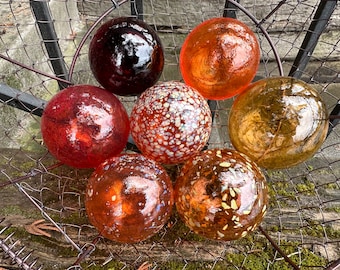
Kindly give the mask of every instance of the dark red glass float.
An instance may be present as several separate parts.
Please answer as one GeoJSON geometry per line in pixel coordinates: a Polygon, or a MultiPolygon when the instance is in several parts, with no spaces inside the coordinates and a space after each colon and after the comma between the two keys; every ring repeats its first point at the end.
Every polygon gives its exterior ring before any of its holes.
{"type": "Polygon", "coordinates": [[[210,136],[212,121],[210,109],[205,99],[196,91],[192,88],[180,82],[170,81],[155,85],[144,92],[137,101],[134,106],[130,116],[131,134],[139,150],[146,156],[164,164],[174,164],[183,162],[200,151],[206,144],[210,136]]]}
{"type": "Polygon", "coordinates": [[[97,168],[88,181],[85,203],[87,213],[91,224],[95,226],[101,235],[111,240],[123,243],[135,243],[146,239],[157,233],[163,226],[170,216],[173,203],[173,190],[171,181],[168,175],[164,169],[154,161],[146,158],[139,154],[124,154],[108,160],[97,168]]]}
{"type": "Polygon", "coordinates": [[[129,17],[119,17],[111,20],[102,25],[96,32],[91,41],[89,48],[89,60],[91,69],[98,82],[106,89],[118,95],[135,95],[139,94],[149,87],[155,84],[159,78],[163,69],[164,63],[164,56],[161,41],[152,27],[142,21],[129,17]]]}
{"type": "Polygon", "coordinates": [[[247,25],[235,19],[219,17],[208,20],[200,24],[190,32],[185,40],[180,53],[180,70],[185,83],[198,90],[206,99],[219,100],[229,98],[238,94],[243,91],[254,78],[258,68],[260,57],[260,48],[256,36],[247,25]]]}
{"type": "Polygon", "coordinates": [[[127,113],[124,107],[117,97],[110,92],[98,87],[89,85],[76,85],[67,88],[58,93],[49,101],[44,110],[41,120],[41,130],[44,143],[52,155],[65,164],[77,168],[94,168],[108,158],[118,154],[123,150],[126,145],[129,133],[129,121],[127,113]]]}
{"type": "Polygon", "coordinates": [[[187,226],[194,232],[202,236],[210,239],[228,241],[238,239],[245,236],[256,229],[261,222],[267,210],[268,196],[267,186],[265,177],[256,164],[243,154],[231,149],[213,149],[204,151],[187,161],[182,168],[175,185],[175,198],[176,208],[179,214],[187,226]]]}

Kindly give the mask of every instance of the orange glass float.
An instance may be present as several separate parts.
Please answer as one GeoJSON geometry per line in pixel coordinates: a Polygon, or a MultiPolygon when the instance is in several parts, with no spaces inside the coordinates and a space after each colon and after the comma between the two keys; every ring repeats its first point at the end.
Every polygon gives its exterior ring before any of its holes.
{"type": "Polygon", "coordinates": [[[211,150],[206,150],[186,162],[182,168],[180,174],[175,183],[175,201],[177,210],[179,214],[189,228],[196,233],[206,238],[226,241],[235,240],[245,236],[249,233],[256,229],[261,222],[267,210],[268,196],[267,186],[265,177],[256,164],[243,154],[231,149],[213,149],[211,150]]]}
{"type": "Polygon", "coordinates": [[[182,47],[180,54],[180,70],[185,83],[191,86],[197,90],[207,99],[218,100],[229,98],[243,91],[254,78],[258,68],[260,57],[260,48],[256,36],[247,25],[235,19],[222,17],[208,20],[202,23],[192,30],[187,37],[182,47]]]}
{"type": "Polygon", "coordinates": [[[124,154],[108,160],[98,167],[89,179],[86,191],[85,205],[89,220],[93,226],[95,226],[102,236],[114,241],[125,243],[135,243],[146,239],[157,233],[164,225],[170,216],[173,203],[173,190],[170,178],[164,169],[154,161],[146,158],[139,154],[124,154]]]}
{"type": "Polygon", "coordinates": [[[272,169],[277,169],[290,167],[300,163],[313,156],[315,152],[319,149],[327,136],[328,126],[328,113],[325,105],[317,91],[312,87],[303,81],[288,77],[277,77],[264,79],[251,84],[248,89],[238,96],[234,102],[229,115],[229,134],[231,142],[237,150],[246,154],[261,167],[272,169]]]}

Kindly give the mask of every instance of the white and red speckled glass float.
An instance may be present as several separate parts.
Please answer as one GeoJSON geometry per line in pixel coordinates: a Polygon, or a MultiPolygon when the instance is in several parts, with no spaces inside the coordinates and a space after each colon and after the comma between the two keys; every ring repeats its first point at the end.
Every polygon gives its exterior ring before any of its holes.
{"type": "Polygon", "coordinates": [[[209,138],[211,131],[212,121],[211,112],[207,102],[197,91],[183,83],[174,81],[161,83],[147,89],[140,97],[135,104],[131,113],[130,122],[131,135],[142,154],[163,164],[178,164],[197,154],[206,144],[209,138]]]}
{"type": "Polygon", "coordinates": [[[235,150],[229,149],[211,149],[202,152],[196,156],[188,160],[183,166],[179,175],[176,180],[174,191],[175,201],[177,211],[187,226],[194,232],[202,236],[210,239],[226,241],[235,240],[244,237],[249,233],[255,230],[262,220],[267,210],[268,196],[268,191],[265,177],[258,166],[245,155],[235,150]]]}

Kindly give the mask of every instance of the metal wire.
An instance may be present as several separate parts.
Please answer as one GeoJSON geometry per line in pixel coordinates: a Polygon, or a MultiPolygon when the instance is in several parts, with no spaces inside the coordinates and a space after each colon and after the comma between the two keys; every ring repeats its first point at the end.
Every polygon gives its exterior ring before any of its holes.
{"type": "MultiPolygon", "coordinates": [[[[63,252],[59,261],[54,263],[61,269],[90,269],[94,267],[121,269],[135,269],[150,264],[150,269],[270,269],[284,268],[305,269],[315,268],[336,269],[339,265],[340,243],[339,223],[340,191],[340,131],[336,121],[331,121],[331,132],[320,150],[313,158],[294,168],[276,171],[266,171],[271,194],[270,209],[261,227],[249,237],[235,242],[221,243],[199,238],[187,229],[175,213],[159,234],[147,241],[133,245],[120,245],[98,236],[98,232],[88,223],[84,206],[84,190],[90,171],[73,169],[56,162],[54,158],[47,155],[40,134],[38,117],[33,106],[29,107],[24,99],[10,97],[0,103],[0,139],[5,146],[0,151],[0,193],[4,196],[11,192],[0,204],[0,215],[9,218],[18,234],[4,235],[1,241],[9,241],[17,235],[21,235],[20,242],[39,248],[47,244],[57,254],[61,245],[63,252]],[[38,236],[31,239],[23,229],[25,223],[43,218],[59,230],[49,238],[38,236]],[[19,102],[26,111],[17,109],[12,106],[13,101],[19,102]],[[27,204],[33,206],[28,212],[27,204]]],[[[340,96],[338,91],[340,43],[335,37],[339,32],[340,11],[336,5],[321,35],[309,27],[316,16],[320,1],[273,0],[265,2],[246,0],[241,4],[237,1],[175,1],[159,0],[113,1],[109,0],[89,1],[46,1],[50,17],[47,21],[55,30],[57,35],[51,41],[60,45],[61,60],[65,63],[69,77],[65,79],[57,76],[45,45],[46,41],[30,8],[30,1],[13,0],[9,2],[0,0],[0,82],[17,90],[16,95],[23,93],[42,100],[47,100],[60,89],[60,82],[64,85],[83,83],[97,84],[90,72],[87,60],[87,46],[93,32],[103,20],[118,16],[135,16],[149,23],[157,32],[163,42],[166,60],[162,80],[182,79],[178,68],[178,56],[183,40],[195,25],[209,18],[229,13],[250,25],[259,37],[262,54],[258,77],[267,77],[287,74],[293,67],[307,33],[318,34],[318,41],[313,52],[308,54],[309,61],[301,75],[301,79],[311,84],[320,92],[330,112],[336,111],[340,96]]],[[[214,112],[214,133],[209,142],[209,147],[230,147],[226,122],[232,99],[215,103],[214,112]]],[[[133,105],[135,98],[121,98],[128,109],[133,105]]],[[[48,261],[44,261],[47,270],[51,267],[48,261]]],[[[177,168],[169,171],[175,177],[177,168]]],[[[333,113],[332,120],[337,120],[337,113],[333,113]]]]}

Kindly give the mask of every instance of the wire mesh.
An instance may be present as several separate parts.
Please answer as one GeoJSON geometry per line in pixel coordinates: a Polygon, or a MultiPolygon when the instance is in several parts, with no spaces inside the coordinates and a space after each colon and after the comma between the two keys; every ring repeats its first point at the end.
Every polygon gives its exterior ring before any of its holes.
{"type": "MultiPolygon", "coordinates": [[[[340,11],[337,1],[297,0],[272,0],[268,1],[246,0],[240,2],[249,15],[241,10],[230,1],[214,0],[201,1],[175,0],[112,1],[108,0],[56,0],[50,1],[0,0],[0,100],[0,139],[2,143],[0,151],[0,185],[1,201],[0,216],[6,218],[0,225],[12,227],[1,232],[1,236],[19,239],[21,244],[35,250],[34,254],[45,269],[265,269],[336,269],[339,265],[340,253],[340,132],[338,123],[340,70],[340,11]],[[330,113],[330,132],[322,147],[314,157],[300,165],[289,169],[266,171],[270,194],[269,210],[259,230],[240,240],[229,242],[216,242],[199,237],[190,231],[174,213],[167,224],[155,237],[137,244],[119,244],[100,237],[95,229],[88,223],[84,206],[84,190],[91,170],[78,170],[63,165],[50,156],[42,141],[40,133],[40,114],[45,103],[70,80],[75,84],[97,84],[90,71],[87,56],[87,47],[93,33],[87,30],[97,27],[104,21],[116,16],[135,16],[151,25],[157,32],[163,43],[165,55],[165,66],[161,81],[181,80],[178,64],[180,48],[187,34],[199,23],[210,18],[224,15],[236,17],[250,26],[257,35],[261,46],[261,62],[256,79],[280,75],[280,63],[285,75],[295,75],[314,86],[322,96],[330,113]],[[315,48],[306,46],[306,36],[316,34],[315,48]],[[325,29],[311,28],[316,22],[325,22],[325,29]],[[47,46],[54,46],[61,51],[53,55],[47,46]],[[42,2],[47,8],[44,14],[39,8],[42,2]],[[44,31],[55,35],[46,38],[44,31]],[[259,26],[269,34],[269,40],[259,26]],[[275,49],[280,57],[279,61],[275,57],[275,49]],[[305,67],[299,65],[307,59],[305,67]],[[40,29],[49,26],[49,31],[40,29]],[[315,19],[320,11],[322,16],[315,19]],[[33,7],[38,3],[38,11],[33,7]],[[329,19],[325,14],[328,9],[329,19]],[[250,18],[250,13],[256,21],[250,18]]],[[[213,131],[208,147],[231,147],[227,127],[228,113],[233,99],[216,102],[213,131]]],[[[122,101],[129,112],[135,101],[136,97],[123,97],[122,101]]],[[[0,259],[0,266],[11,270],[16,260],[0,259]]],[[[179,168],[169,168],[170,175],[174,178],[179,168]]]]}

